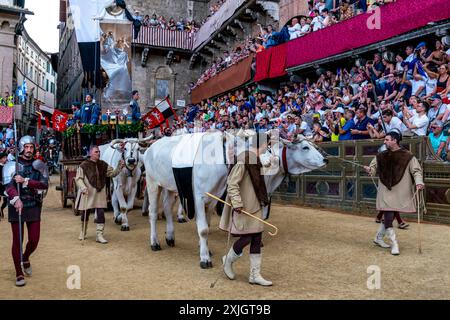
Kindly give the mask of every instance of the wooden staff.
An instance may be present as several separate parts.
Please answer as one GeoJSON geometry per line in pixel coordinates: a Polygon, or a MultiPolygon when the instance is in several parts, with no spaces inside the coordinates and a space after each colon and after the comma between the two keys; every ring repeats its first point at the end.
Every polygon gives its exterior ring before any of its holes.
{"type": "MultiPolygon", "coordinates": [[[[273,233],[269,232],[268,231],[269,235],[274,236],[278,233],[278,228],[272,224],[269,223],[243,210],[241,210],[241,212],[263,223],[275,229],[275,232],[273,233]]],[[[205,194],[210,197],[232,208],[233,208],[232,205],[213,195],[207,192],[205,194]]]]}

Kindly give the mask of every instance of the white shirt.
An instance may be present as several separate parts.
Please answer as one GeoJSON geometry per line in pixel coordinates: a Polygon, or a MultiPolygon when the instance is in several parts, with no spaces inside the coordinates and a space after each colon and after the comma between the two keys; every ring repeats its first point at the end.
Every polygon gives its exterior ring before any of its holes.
{"type": "Polygon", "coordinates": [[[308,136],[312,135],[312,131],[307,122],[303,121],[302,122],[300,126],[300,130],[304,130],[303,133],[304,136],[308,136]]]}
{"type": "Polygon", "coordinates": [[[425,81],[421,80],[413,80],[415,79],[411,80],[412,90],[412,95],[424,96],[425,95],[425,91],[423,90],[419,93],[417,93],[418,89],[421,87],[425,87],[425,81]]]}
{"type": "Polygon", "coordinates": [[[14,138],[14,130],[10,128],[7,128],[6,130],[6,134],[5,136],[7,140],[12,139],[10,138],[14,138]]]}
{"type": "Polygon", "coordinates": [[[256,114],[255,117],[255,122],[259,122],[261,119],[262,117],[263,119],[264,115],[262,112],[260,112],[256,114]]]}
{"type": "Polygon", "coordinates": [[[397,117],[393,116],[389,124],[386,122],[385,121],[386,134],[395,129],[399,130],[402,135],[407,129],[407,128],[401,120],[397,117]]]}
{"type": "Polygon", "coordinates": [[[433,107],[430,108],[428,112],[427,117],[428,117],[430,121],[432,121],[438,117],[440,115],[445,113],[447,109],[447,106],[444,104],[442,104],[436,109],[433,107]]]}
{"type": "Polygon", "coordinates": [[[427,78],[425,86],[426,95],[430,95],[435,89],[437,86],[437,78],[433,79],[427,78]]]}
{"type": "Polygon", "coordinates": [[[300,36],[301,36],[307,33],[307,31],[308,33],[310,29],[310,25],[308,24],[304,24],[306,25],[302,26],[300,32],[301,32],[300,36]]]}
{"type": "Polygon", "coordinates": [[[237,111],[238,109],[236,105],[231,105],[227,110],[229,115],[233,114],[232,113],[237,111]]]}
{"type": "Polygon", "coordinates": [[[313,26],[313,31],[316,31],[322,28],[323,27],[322,22],[322,18],[318,16],[317,16],[315,17],[314,17],[311,23],[313,26]]]}
{"type": "Polygon", "coordinates": [[[298,23],[296,23],[293,27],[289,27],[288,29],[290,36],[290,40],[296,39],[298,37],[301,30],[301,25],[298,23]]]}
{"type": "Polygon", "coordinates": [[[420,116],[418,115],[420,114],[415,114],[410,120],[411,124],[418,127],[415,129],[411,129],[412,132],[419,136],[426,136],[427,134],[427,130],[429,122],[429,120],[427,116],[426,115],[420,116]]]}

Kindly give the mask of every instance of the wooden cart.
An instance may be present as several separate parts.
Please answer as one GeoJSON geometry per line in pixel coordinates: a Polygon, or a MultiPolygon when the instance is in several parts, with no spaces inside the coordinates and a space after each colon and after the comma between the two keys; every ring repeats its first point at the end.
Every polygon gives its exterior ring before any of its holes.
{"type": "MultiPolygon", "coordinates": [[[[60,171],[60,185],[55,188],[61,192],[61,203],[63,208],[67,208],[70,207],[69,200],[71,200],[71,205],[75,215],[81,214],[75,209],[75,201],[77,194],[77,187],[75,182],[75,178],[77,170],[80,165],[86,158],[83,156],[81,144],[81,135],[78,129],[77,132],[72,136],[67,138],[63,138],[62,144],[63,158],[60,162],[61,166],[60,171]]],[[[110,188],[110,181],[107,181],[106,190],[107,194],[108,206],[110,206],[111,199],[110,188]]],[[[109,137],[105,135],[97,141],[98,145],[109,142],[109,137]]]]}

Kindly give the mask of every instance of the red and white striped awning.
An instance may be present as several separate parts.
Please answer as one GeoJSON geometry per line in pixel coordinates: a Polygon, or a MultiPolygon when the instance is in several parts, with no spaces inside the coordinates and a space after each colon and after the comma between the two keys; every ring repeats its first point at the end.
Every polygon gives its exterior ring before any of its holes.
{"type": "Polygon", "coordinates": [[[139,44],[157,47],[175,48],[187,50],[192,50],[194,41],[194,34],[192,33],[181,31],[175,31],[164,29],[152,27],[148,27],[142,26],[137,38],[133,40],[133,44],[139,44]]]}

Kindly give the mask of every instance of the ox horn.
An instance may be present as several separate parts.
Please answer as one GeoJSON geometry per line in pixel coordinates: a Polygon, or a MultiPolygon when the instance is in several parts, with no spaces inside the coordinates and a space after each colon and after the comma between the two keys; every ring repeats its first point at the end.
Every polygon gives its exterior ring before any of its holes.
{"type": "Polygon", "coordinates": [[[120,144],[125,142],[125,140],[123,139],[116,139],[110,142],[110,144],[111,148],[116,149],[118,148],[114,146],[117,144],[120,144]]]}

